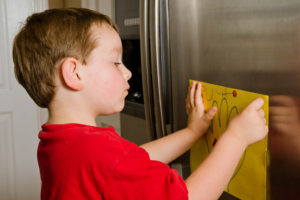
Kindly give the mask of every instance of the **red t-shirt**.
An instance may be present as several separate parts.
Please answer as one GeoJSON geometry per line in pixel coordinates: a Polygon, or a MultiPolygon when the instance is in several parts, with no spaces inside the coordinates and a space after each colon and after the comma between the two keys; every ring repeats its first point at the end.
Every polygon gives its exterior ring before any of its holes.
{"type": "Polygon", "coordinates": [[[42,183],[41,198],[49,200],[54,199],[80,199],[131,200],[135,199],[148,200],[165,200],[169,199],[176,200],[183,200],[188,199],[188,192],[185,183],[175,170],[169,168],[169,166],[157,161],[150,160],[148,154],[145,150],[130,142],[123,139],[116,133],[112,127],[106,128],[97,127],[78,124],[69,124],[53,125],[43,125],[39,135],[40,141],[38,149],[38,159],[42,183]]]}

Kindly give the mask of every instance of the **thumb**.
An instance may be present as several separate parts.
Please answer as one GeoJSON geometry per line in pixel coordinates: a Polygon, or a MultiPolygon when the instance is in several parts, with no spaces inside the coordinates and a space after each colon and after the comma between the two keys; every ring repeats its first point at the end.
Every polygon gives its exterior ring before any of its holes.
{"type": "Polygon", "coordinates": [[[263,106],[264,102],[265,101],[261,98],[258,98],[254,100],[247,106],[247,109],[253,109],[258,110],[263,106]]]}
{"type": "Polygon", "coordinates": [[[217,107],[211,107],[213,108],[209,108],[211,109],[205,114],[204,119],[208,121],[211,121],[215,115],[217,111],[217,107]]]}

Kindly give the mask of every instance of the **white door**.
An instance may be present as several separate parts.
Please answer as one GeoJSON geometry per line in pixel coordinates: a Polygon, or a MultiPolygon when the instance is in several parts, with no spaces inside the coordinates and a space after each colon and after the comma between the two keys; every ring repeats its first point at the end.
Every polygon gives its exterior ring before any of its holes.
{"type": "Polygon", "coordinates": [[[33,12],[47,8],[47,2],[36,0],[0,0],[0,199],[11,200],[11,199],[34,200],[40,198],[40,180],[37,159],[38,132],[40,128],[40,115],[41,111],[28,96],[24,89],[16,82],[14,75],[12,56],[12,45],[13,39],[21,23],[33,12]]]}

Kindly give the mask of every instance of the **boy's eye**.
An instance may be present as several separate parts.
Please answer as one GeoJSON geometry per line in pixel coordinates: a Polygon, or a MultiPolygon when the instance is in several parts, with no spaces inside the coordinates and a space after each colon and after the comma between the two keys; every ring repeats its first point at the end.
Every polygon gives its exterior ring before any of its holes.
{"type": "Polygon", "coordinates": [[[120,64],[121,66],[121,62],[116,62],[114,64],[117,68],[120,64]]]}

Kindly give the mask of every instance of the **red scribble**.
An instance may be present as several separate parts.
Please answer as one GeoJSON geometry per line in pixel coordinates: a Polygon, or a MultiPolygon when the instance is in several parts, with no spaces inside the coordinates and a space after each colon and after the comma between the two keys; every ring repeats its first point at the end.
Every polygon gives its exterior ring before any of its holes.
{"type": "Polygon", "coordinates": [[[234,89],[232,93],[235,98],[237,95],[237,93],[234,89]]]}
{"type": "Polygon", "coordinates": [[[215,138],[212,145],[215,146],[215,145],[217,141],[217,139],[215,138]]]}

